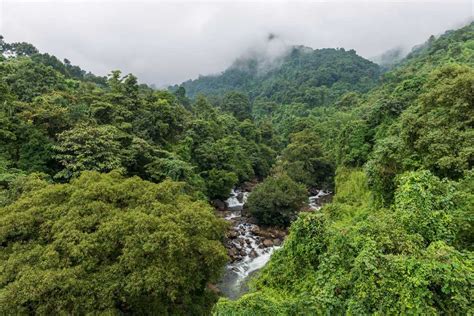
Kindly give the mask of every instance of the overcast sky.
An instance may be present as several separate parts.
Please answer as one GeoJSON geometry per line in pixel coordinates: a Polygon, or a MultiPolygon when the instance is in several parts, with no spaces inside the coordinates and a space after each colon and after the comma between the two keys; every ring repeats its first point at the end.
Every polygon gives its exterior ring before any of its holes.
{"type": "Polygon", "coordinates": [[[374,0],[332,1],[190,1],[120,1],[78,0],[44,1],[0,0],[0,30],[7,42],[24,41],[32,43],[41,51],[56,55],[60,59],[67,58],[76,64],[99,75],[104,75],[115,69],[120,69],[125,73],[132,72],[138,76],[140,81],[161,86],[195,78],[200,74],[218,73],[231,64],[233,60],[254,47],[261,47],[269,33],[277,34],[281,42],[318,48],[329,47],[342,47],[355,50],[364,57],[372,57],[397,46],[410,47],[423,42],[432,34],[438,34],[465,24],[473,18],[473,0],[421,1],[417,0],[395,1],[374,0]]]}

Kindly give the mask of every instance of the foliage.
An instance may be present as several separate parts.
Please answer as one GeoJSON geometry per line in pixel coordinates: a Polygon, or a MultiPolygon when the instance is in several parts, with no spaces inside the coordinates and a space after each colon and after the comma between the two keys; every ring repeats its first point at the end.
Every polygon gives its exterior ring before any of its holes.
{"type": "Polygon", "coordinates": [[[106,125],[95,127],[94,126],[80,125],[70,130],[58,135],[59,144],[54,148],[58,153],[56,157],[65,168],[56,177],[62,177],[67,179],[85,170],[93,170],[105,172],[120,168],[122,164],[120,157],[120,136],[119,132],[115,127],[106,125]]]}
{"type": "Polygon", "coordinates": [[[200,78],[162,92],[141,84],[135,76],[115,70],[106,78],[95,76],[66,61],[40,52],[29,43],[6,43],[0,35],[0,271],[0,314],[67,314],[106,313],[208,314],[215,297],[205,286],[217,278],[226,256],[221,244],[223,223],[215,218],[205,199],[226,198],[233,187],[247,180],[265,179],[249,197],[249,209],[264,224],[290,226],[290,235],[252,285],[252,291],[237,301],[221,300],[212,311],[217,315],[388,314],[472,314],[474,177],[473,171],[474,23],[428,40],[381,75],[381,68],[350,50],[294,47],[270,62],[258,55],[240,59],[220,75],[200,78]],[[335,178],[335,198],[321,212],[295,215],[307,198],[306,188],[331,188],[335,178]]]}
{"type": "Polygon", "coordinates": [[[152,308],[161,314],[200,314],[211,302],[198,306],[206,290],[206,282],[215,281],[226,258],[225,252],[220,240],[223,234],[224,224],[214,216],[210,207],[202,201],[194,201],[182,193],[182,184],[169,181],[155,184],[135,178],[125,179],[116,172],[105,174],[94,172],[85,172],[69,184],[50,184],[43,182],[21,195],[14,203],[0,209],[1,245],[0,265],[3,272],[0,281],[0,310],[4,313],[27,313],[33,311],[40,314],[61,313],[90,313],[147,312],[152,308]]]}
{"type": "Polygon", "coordinates": [[[240,120],[244,120],[250,118],[251,109],[251,105],[248,97],[241,93],[237,92],[228,92],[224,97],[222,103],[222,109],[225,111],[231,112],[236,118],[240,120]]]}
{"type": "Polygon", "coordinates": [[[261,184],[257,185],[249,197],[248,202],[249,211],[262,225],[268,225],[287,226],[295,217],[297,213],[304,204],[307,198],[307,193],[304,186],[295,182],[287,174],[277,174],[277,175],[266,178],[261,184]]]}
{"type": "Polygon", "coordinates": [[[358,56],[353,50],[347,51],[343,49],[321,49],[315,50],[302,46],[288,47],[287,52],[272,62],[258,56],[254,56],[237,60],[231,67],[218,76],[202,76],[198,79],[185,82],[180,86],[185,88],[190,97],[194,97],[200,93],[208,95],[217,95],[232,91],[240,91],[249,94],[252,100],[257,97],[262,97],[280,103],[303,102],[307,103],[311,106],[325,106],[347,91],[354,90],[364,92],[373,87],[379,74],[379,67],[375,64],[358,56]]]}
{"type": "Polygon", "coordinates": [[[282,249],[276,252],[261,274],[254,282],[252,292],[233,302],[221,299],[214,310],[216,315],[232,312],[236,315],[262,314],[297,315],[303,311],[310,311],[314,314],[336,313],[367,314],[390,314],[402,312],[407,314],[468,313],[472,311],[473,253],[456,247],[453,241],[457,239],[459,232],[456,217],[467,201],[468,197],[456,197],[453,190],[455,183],[440,180],[426,171],[408,173],[401,176],[393,210],[375,208],[367,203],[368,190],[362,171],[339,170],[336,185],[336,196],[334,202],[324,208],[322,213],[303,213],[291,226],[290,233],[282,249]]]}
{"type": "Polygon", "coordinates": [[[331,180],[333,177],[332,166],[325,158],[321,149],[319,138],[313,131],[306,129],[302,131],[291,135],[291,142],[282,152],[281,160],[282,168],[296,181],[304,184],[309,187],[315,187],[319,188],[330,187],[331,180]]]}
{"type": "Polygon", "coordinates": [[[388,136],[379,140],[367,166],[373,188],[382,194],[386,201],[390,201],[393,190],[395,176],[405,170],[412,170],[418,168],[428,169],[440,176],[456,179],[462,176],[464,171],[472,168],[474,161],[474,133],[472,128],[474,113],[474,89],[474,71],[470,67],[452,65],[433,71],[424,87],[425,93],[420,94],[415,103],[403,112],[391,128],[388,136]]]}

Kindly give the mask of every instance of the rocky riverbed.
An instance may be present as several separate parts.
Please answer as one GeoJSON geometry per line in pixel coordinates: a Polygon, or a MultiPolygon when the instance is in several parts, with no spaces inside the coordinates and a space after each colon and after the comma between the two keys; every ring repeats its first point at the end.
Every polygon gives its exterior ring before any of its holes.
{"type": "MultiPolygon", "coordinates": [[[[252,274],[263,267],[269,260],[272,254],[276,249],[280,248],[287,234],[287,230],[276,228],[265,228],[258,226],[253,218],[248,215],[245,209],[245,203],[252,187],[248,185],[242,189],[238,189],[232,190],[230,197],[225,201],[213,201],[217,210],[217,214],[231,223],[231,227],[227,233],[224,243],[227,249],[230,260],[223,277],[218,286],[223,295],[231,299],[237,298],[247,291],[247,281],[252,274]]],[[[329,192],[314,190],[308,200],[308,207],[304,210],[309,211],[319,210],[324,202],[326,202],[330,196],[329,192]]]]}

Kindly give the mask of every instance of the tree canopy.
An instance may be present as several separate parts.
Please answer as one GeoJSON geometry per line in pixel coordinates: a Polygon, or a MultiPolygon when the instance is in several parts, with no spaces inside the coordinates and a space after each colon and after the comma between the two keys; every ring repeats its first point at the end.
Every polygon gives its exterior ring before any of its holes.
{"type": "MultiPolygon", "coordinates": [[[[183,184],[170,181],[154,184],[135,177],[126,179],[117,172],[102,174],[86,171],[68,184],[51,184],[33,177],[34,186],[25,186],[25,190],[17,200],[0,210],[0,243],[2,247],[0,262],[3,271],[0,281],[0,311],[5,314],[34,312],[41,314],[62,313],[81,314],[92,313],[141,312],[146,313],[151,308],[161,314],[199,314],[203,307],[199,304],[206,295],[206,283],[215,281],[226,258],[226,254],[220,241],[224,231],[224,222],[215,217],[210,206],[202,201],[196,201],[183,193],[183,184]]],[[[208,292],[206,305],[212,303],[212,297],[208,292]]]]}

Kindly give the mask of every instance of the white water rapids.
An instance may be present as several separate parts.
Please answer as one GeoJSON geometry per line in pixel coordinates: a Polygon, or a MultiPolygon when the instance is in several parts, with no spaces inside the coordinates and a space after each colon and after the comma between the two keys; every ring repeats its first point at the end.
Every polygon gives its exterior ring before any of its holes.
{"type": "MultiPolygon", "coordinates": [[[[248,223],[248,219],[242,216],[243,207],[247,200],[249,192],[245,192],[233,189],[230,196],[225,202],[229,211],[224,218],[232,223],[232,230],[239,234],[228,241],[232,243],[233,248],[239,253],[241,259],[230,263],[226,266],[226,270],[222,279],[218,287],[225,296],[231,299],[235,299],[239,297],[248,290],[247,283],[253,272],[257,271],[265,266],[268,261],[275,250],[282,247],[279,245],[275,245],[268,247],[263,246],[263,238],[254,233],[260,228],[256,225],[248,223]]],[[[331,193],[323,191],[318,191],[316,195],[309,197],[308,202],[309,209],[318,211],[321,207],[320,199],[331,193]]]]}
{"type": "Polygon", "coordinates": [[[246,291],[246,282],[251,273],[260,269],[269,261],[271,255],[275,249],[279,248],[279,246],[275,246],[264,248],[262,244],[262,238],[254,233],[258,226],[248,223],[242,219],[242,210],[248,196],[249,192],[242,192],[238,190],[232,190],[230,197],[225,202],[230,213],[224,217],[227,221],[232,221],[233,225],[233,230],[239,232],[239,236],[231,241],[236,249],[243,255],[241,260],[235,261],[227,265],[224,275],[219,285],[220,289],[225,296],[231,299],[237,298],[246,291]]]}

